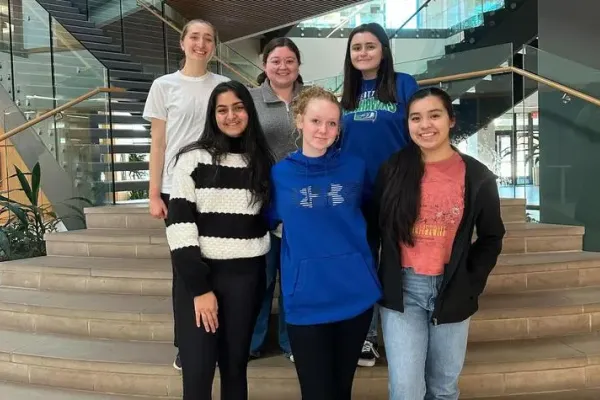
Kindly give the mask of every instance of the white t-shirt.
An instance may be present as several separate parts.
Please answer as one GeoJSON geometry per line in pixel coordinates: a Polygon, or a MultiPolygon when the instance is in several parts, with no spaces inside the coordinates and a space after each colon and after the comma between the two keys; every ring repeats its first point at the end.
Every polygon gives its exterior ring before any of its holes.
{"type": "Polygon", "coordinates": [[[229,78],[209,72],[201,77],[189,77],[178,71],[158,78],[153,82],[146,101],[143,116],[147,120],[154,118],[166,121],[166,141],[165,160],[162,175],[162,183],[161,192],[169,194],[171,190],[171,176],[174,165],[174,157],[181,148],[199,139],[204,128],[209,97],[216,86],[220,83],[229,80],[229,78]]]}

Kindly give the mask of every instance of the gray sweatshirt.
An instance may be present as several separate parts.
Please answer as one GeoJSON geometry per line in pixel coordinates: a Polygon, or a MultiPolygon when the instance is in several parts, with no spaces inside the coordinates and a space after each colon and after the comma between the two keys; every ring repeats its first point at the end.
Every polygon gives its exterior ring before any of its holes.
{"type": "MultiPolygon", "coordinates": [[[[275,156],[275,160],[279,161],[292,152],[300,148],[301,142],[297,134],[294,121],[294,116],[286,103],[277,97],[270,85],[267,78],[260,87],[250,89],[258,114],[260,123],[270,147],[275,156]]],[[[302,88],[301,84],[295,83],[293,97],[299,93],[302,88]]]]}

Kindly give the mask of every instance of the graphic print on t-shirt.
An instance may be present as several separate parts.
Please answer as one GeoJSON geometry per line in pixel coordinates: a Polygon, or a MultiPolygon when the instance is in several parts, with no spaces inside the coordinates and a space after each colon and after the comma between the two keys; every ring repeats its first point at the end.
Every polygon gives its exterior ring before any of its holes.
{"type": "Polygon", "coordinates": [[[463,215],[464,203],[464,163],[459,155],[455,154],[451,159],[438,163],[427,165],[421,188],[421,206],[418,218],[413,228],[414,247],[402,246],[402,262],[404,266],[413,267],[418,274],[435,275],[443,273],[443,267],[449,260],[455,235],[463,215]]]}
{"type": "Polygon", "coordinates": [[[397,103],[383,103],[375,97],[375,90],[369,90],[362,93],[360,96],[358,107],[354,110],[349,112],[345,112],[345,114],[354,113],[353,119],[356,121],[369,121],[373,122],[377,120],[378,111],[384,111],[394,113],[397,111],[397,103]]]}

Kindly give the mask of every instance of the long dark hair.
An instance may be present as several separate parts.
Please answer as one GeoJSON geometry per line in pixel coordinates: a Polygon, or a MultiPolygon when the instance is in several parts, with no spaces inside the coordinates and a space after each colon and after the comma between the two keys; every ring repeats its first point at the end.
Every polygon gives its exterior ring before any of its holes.
{"type": "Polygon", "coordinates": [[[382,59],[377,73],[375,95],[378,100],[384,103],[397,103],[396,87],[394,66],[392,53],[390,47],[390,42],[385,29],[376,23],[363,24],[353,29],[348,38],[346,54],[344,64],[344,71],[343,90],[341,102],[342,106],[345,110],[354,110],[358,107],[362,78],[362,73],[352,65],[351,54],[351,43],[354,36],[359,33],[367,32],[373,34],[380,42],[382,46],[382,59]]]}
{"type": "Polygon", "coordinates": [[[199,140],[184,147],[178,152],[175,158],[175,164],[183,153],[199,149],[205,150],[211,154],[213,163],[218,165],[224,155],[229,152],[230,138],[220,130],[217,124],[216,117],[217,99],[219,95],[231,91],[241,100],[248,115],[248,125],[241,136],[242,148],[245,150],[243,156],[248,165],[248,180],[252,196],[251,205],[260,202],[264,205],[268,204],[270,197],[270,170],[275,161],[271,152],[260,124],[255,105],[247,88],[242,84],[236,81],[227,81],[219,84],[215,87],[209,99],[204,130],[199,140]]]}
{"type": "MultiPolygon", "coordinates": [[[[414,142],[410,141],[410,144],[390,158],[383,168],[381,177],[383,185],[382,189],[379,219],[379,224],[383,234],[395,242],[413,246],[414,244],[413,228],[419,214],[421,203],[421,183],[425,168],[421,150],[414,142]]],[[[455,117],[450,96],[444,90],[434,87],[420,89],[412,95],[407,104],[407,114],[409,114],[411,105],[416,101],[430,96],[434,96],[441,100],[450,119],[454,119],[455,117]]]]}
{"type": "MultiPolygon", "coordinates": [[[[301,57],[299,49],[295,43],[289,38],[285,37],[279,37],[271,40],[264,47],[262,59],[263,65],[266,65],[268,57],[276,48],[282,47],[286,47],[295,54],[299,65],[301,65],[301,57]]],[[[268,75],[263,71],[258,75],[257,79],[257,83],[260,85],[266,81],[268,75]]],[[[303,79],[299,73],[296,82],[303,85],[303,79]]]]}

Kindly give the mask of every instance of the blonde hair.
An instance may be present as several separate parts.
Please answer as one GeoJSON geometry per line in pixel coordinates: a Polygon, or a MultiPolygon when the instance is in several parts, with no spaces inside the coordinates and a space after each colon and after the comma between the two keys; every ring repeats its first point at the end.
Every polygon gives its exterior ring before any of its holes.
{"type": "MultiPolygon", "coordinates": [[[[200,19],[192,19],[185,24],[180,35],[180,42],[183,42],[188,33],[191,26],[197,24],[203,24],[211,28],[213,32],[214,41],[215,45],[215,52],[217,44],[218,37],[218,33],[214,25],[206,20],[200,19]]],[[[185,54],[181,60],[179,65],[181,70],[184,67],[186,60],[185,54]]]]}
{"type": "MultiPolygon", "coordinates": [[[[320,99],[328,101],[338,106],[340,113],[340,120],[342,116],[342,108],[340,103],[334,93],[319,86],[311,86],[305,88],[294,98],[290,104],[291,109],[294,116],[294,120],[297,124],[305,113],[307,107],[311,100],[320,99]]],[[[294,140],[294,143],[297,149],[301,149],[298,143],[303,133],[298,129],[296,129],[296,136],[294,140]]],[[[335,140],[338,141],[339,133],[335,140]]]]}
{"type": "Polygon", "coordinates": [[[340,104],[336,96],[332,92],[325,89],[319,86],[311,86],[302,90],[293,100],[290,105],[294,116],[297,118],[304,115],[307,106],[311,100],[317,99],[321,99],[329,101],[334,104],[337,105],[340,111],[340,117],[341,115],[342,109],[340,104]]]}

